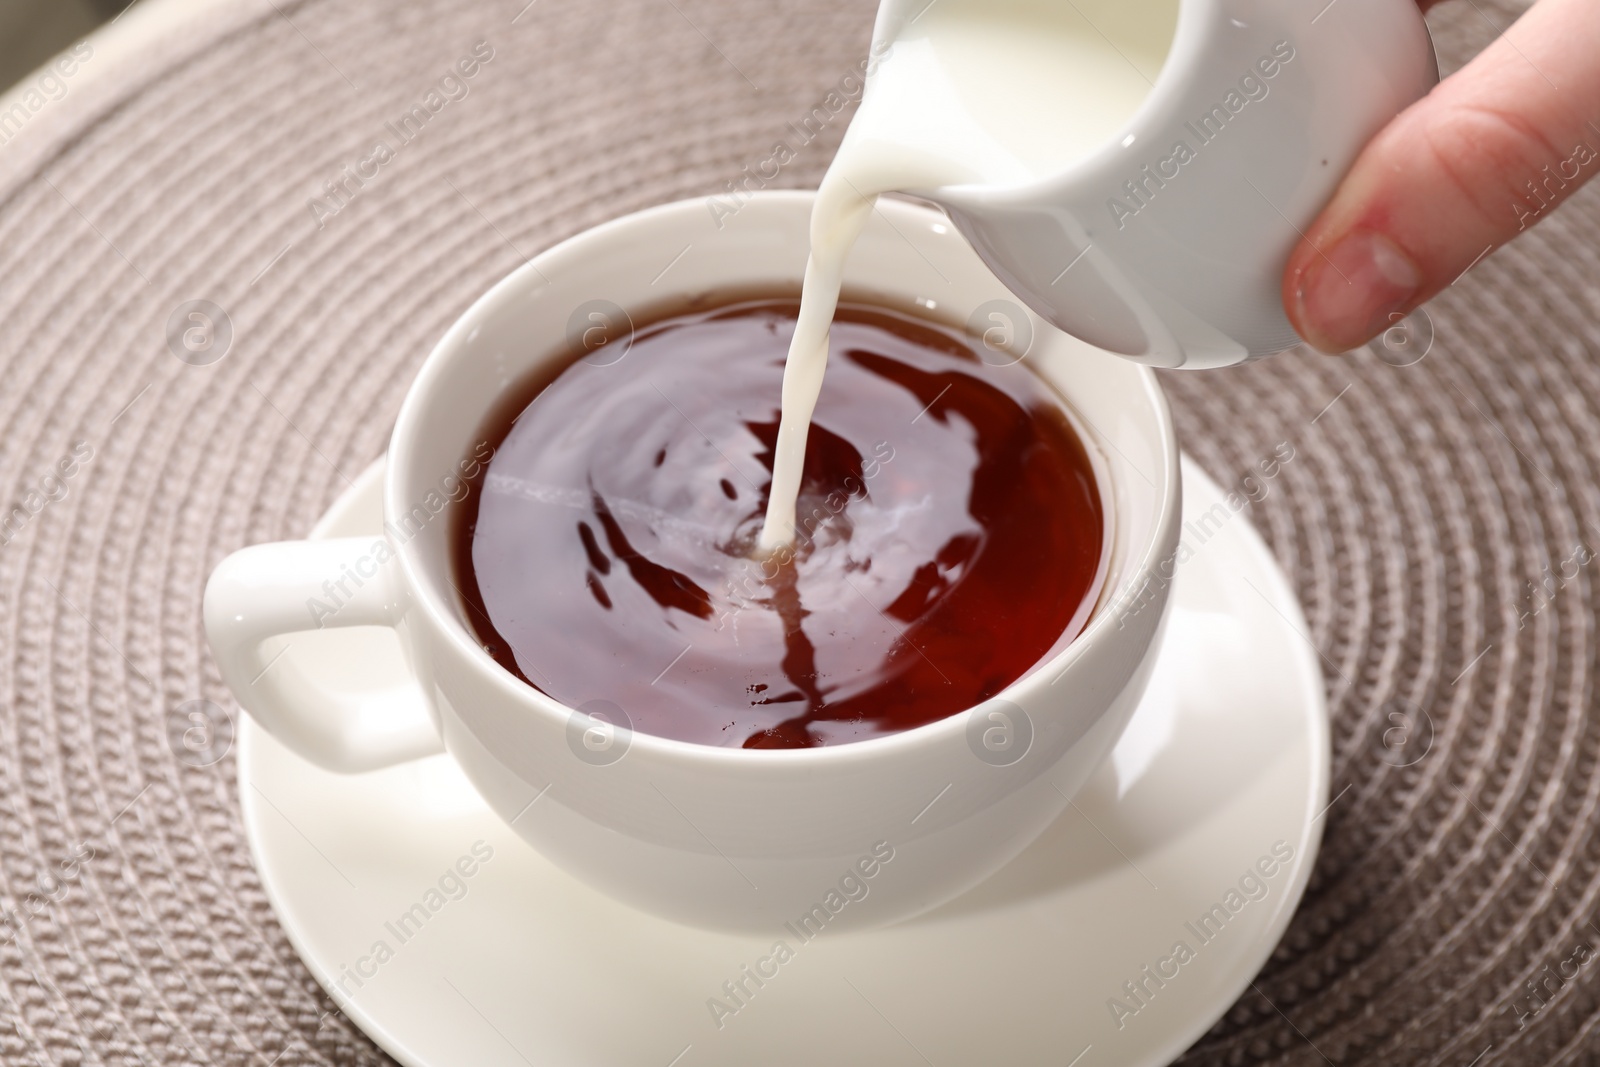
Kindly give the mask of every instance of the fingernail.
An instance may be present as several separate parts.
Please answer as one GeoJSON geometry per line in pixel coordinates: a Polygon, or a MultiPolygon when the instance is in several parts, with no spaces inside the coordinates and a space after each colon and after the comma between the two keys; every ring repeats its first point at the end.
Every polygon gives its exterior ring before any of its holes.
{"type": "Polygon", "coordinates": [[[1372,231],[1353,231],[1309,263],[1297,291],[1301,321],[1307,332],[1306,340],[1322,351],[1340,352],[1355,348],[1377,335],[1399,315],[1409,311],[1421,287],[1421,272],[1408,256],[1388,237],[1372,231]]]}

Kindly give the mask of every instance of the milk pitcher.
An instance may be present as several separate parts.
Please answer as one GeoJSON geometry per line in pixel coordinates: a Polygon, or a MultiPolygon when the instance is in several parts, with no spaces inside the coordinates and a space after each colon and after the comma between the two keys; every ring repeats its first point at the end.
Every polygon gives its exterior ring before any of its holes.
{"type": "MultiPolygon", "coordinates": [[[[1207,368],[1241,363],[1292,347],[1300,341],[1281,307],[1281,281],[1287,258],[1370,137],[1439,81],[1430,35],[1414,0],[1179,0],[1171,46],[1146,98],[1113,139],[1058,172],[1018,185],[968,185],[910,191],[940,204],[990,267],[1017,297],[1056,327],[1098,347],[1156,367],[1207,368]]],[[[918,30],[917,15],[929,0],[885,0],[875,28],[875,52],[918,30]]],[[[1073,101],[1043,101],[1039,122],[1073,101]]],[[[1084,1],[1078,12],[1093,21],[1095,4],[1084,1]]]]}

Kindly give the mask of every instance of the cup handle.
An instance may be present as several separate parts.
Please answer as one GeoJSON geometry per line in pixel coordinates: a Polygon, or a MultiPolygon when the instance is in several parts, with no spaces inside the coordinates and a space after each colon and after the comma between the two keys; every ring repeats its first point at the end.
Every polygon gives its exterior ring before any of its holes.
{"type": "Polygon", "coordinates": [[[415,680],[383,680],[358,692],[337,691],[309,676],[285,651],[297,641],[316,641],[320,629],[368,626],[395,628],[408,607],[410,599],[396,578],[392,556],[369,576],[361,573],[373,560],[373,537],[365,537],[258,544],[231,554],[213,571],[204,592],[204,627],[223,679],[240,703],[273,737],[318,766],[344,774],[373,770],[444,751],[428,700],[415,680]]]}

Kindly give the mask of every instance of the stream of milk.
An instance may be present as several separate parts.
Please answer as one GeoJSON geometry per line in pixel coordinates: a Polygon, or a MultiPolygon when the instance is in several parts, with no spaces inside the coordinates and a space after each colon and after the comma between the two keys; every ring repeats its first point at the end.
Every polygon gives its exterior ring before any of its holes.
{"type": "Polygon", "coordinates": [[[831,322],[837,306],[847,257],[881,193],[899,190],[925,193],[956,185],[1014,185],[1049,177],[1106,144],[1143,102],[1164,61],[1175,31],[1177,0],[886,0],[876,36],[892,42],[867,80],[862,102],[818,191],[810,222],[810,248],[797,327],[786,359],[774,477],[758,549],[769,553],[792,541],[807,435],[826,367],[831,322]]]}

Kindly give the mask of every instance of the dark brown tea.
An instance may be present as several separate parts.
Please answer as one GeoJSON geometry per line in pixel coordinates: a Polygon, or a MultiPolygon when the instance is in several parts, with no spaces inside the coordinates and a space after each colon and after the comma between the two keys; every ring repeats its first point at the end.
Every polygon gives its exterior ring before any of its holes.
{"type": "Polygon", "coordinates": [[[842,303],[835,319],[827,374],[810,432],[794,545],[766,559],[754,555],[771,481],[784,362],[799,303],[777,298],[670,316],[522,388],[482,434],[496,452],[464,506],[454,540],[459,581],[483,646],[507,669],[569,707],[604,702],[622,709],[634,730],[707,745],[780,748],[841,744],[913,728],[984,703],[1061,647],[1085,626],[1105,578],[1105,523],[1090,457],[1047,385],[1023,365],[994,367],[980,360],[966,334],[885,309],[842,303]]]}

